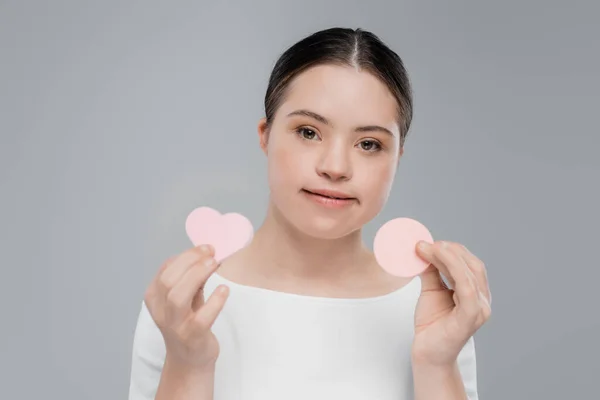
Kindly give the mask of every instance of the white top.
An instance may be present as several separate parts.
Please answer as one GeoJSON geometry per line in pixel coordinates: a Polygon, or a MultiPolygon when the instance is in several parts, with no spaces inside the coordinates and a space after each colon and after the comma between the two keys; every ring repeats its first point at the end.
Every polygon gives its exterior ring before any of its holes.
{"type": "MultiPolygon", "coordinates": [[[[382,296],[358,299],[326,298],[279,292],[267,289],[242,285],[228,280],[214,272],[205,284],[205,299],[220,284],[229,285],[230,293],[223,309],[213,325],[213,332],[219,341],[221,351],[215,369],[214,400],[329,400],[333,399],[356,400],[413,400],[413,387],[410,351],[414,333],[414,312],[421,288],[421,281],[418,276],[396,291],[382,296]]],[[[164,340],[143,302],[134,337],[129,400],[154,400],[165,356],[164,340]]],[[[472,336],[459,355],[458,362],[469,400],[478,400],[474,340],[472,336]]]]}

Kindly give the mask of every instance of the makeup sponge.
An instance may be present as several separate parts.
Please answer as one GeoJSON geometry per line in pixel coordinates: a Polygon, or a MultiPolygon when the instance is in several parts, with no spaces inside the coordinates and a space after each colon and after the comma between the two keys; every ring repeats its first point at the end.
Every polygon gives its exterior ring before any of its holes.
{"type": "Polygon", "coordinates": [[[413,277],[422,273],[430,264],[417,255],[416,250],[417,243],[422,240],[433,244],[433,239],[431,234],[425,226],[416,220],[409,218],[397,218],[389,221],[382,225],[376,234],[374,240],[373,249],[375,257],[380,266],[387,272],[392,275],[400,277],[413,277]]]}
{"type": "Polygon", "coordinates": [[[219,262],[249,244],[253,236],[254,232],[252,224],[247,218],[240,214],[236,213],[231,213],[223,214],[209,207],[199,207],[192,211],[187,217],[185,226],[187,234],[192,243],[196,246],[203,244],[209,244],[213,246],[215,250],[215,260],[219,262]]]}

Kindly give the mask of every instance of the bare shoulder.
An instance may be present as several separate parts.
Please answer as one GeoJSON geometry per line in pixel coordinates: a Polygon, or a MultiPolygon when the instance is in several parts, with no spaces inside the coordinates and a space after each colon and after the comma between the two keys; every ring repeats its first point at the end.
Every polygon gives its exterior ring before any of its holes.
{"type": "Polygon", "coordinates": [[[381,294],[389,293],[400,289],[410,283],[414,278],[399,277],[390,274],[382,268],[380,266],[371,252],[369,255],[369,270],[372,277],[368,280],[374,284],[372,290],[381,294]]]}
{"type": "Polygon", "coordinates": [[[223,259],[216,272],[217,274],[230,281],[244,284],[246,282],[248,274],[248,268],[243,268],[250,262],[244,248],[223,259]]]}
{"type": "Polygon", "coordinates": [[[383,289],[381,289],[385,292],[392,292],[400,289],[410,283],[414,278],[410,278],[400,277],[394,276],[381,269],[380,273],[380,278],[378,279],[379,283],[383,289]]]}
{"type": "Polygon", "coordinates": [[[253,262],[255,262],[243,248],[222,261],[216,273],[228,280],[242,285],[266,288],[280,291],[321,296],[342,297],[370,297],[384,295],[399,290],[410,282],[414,278],[404,278],[391,275],[381,268],[373,258],[367,257],[362,271],[343,281],[327,284],[320,283],[316,285],[305,282],[288,282],[274,281],[261,274],[256,268],[252,268],[253,262]]]}

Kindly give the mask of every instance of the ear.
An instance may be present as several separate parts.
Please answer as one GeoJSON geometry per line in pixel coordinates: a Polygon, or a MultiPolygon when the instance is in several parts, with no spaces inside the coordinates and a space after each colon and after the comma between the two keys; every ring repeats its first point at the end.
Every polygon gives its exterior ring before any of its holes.
{"type": "Polygon", "coordinates": [[[264,153],[267,154],[267,147],[268,141],[269,131],[266,118],[261,118],[259,121],[257,131],[258,131],[259,141],[260,146],[264,153]]]}
{"type": "Polygon", "coordinates": [[[399,164],[400,160],[401,159],[404,152],[404,146],[402,146],[399,151],[399,156],[397,161],[397,165],[399,164]]]}

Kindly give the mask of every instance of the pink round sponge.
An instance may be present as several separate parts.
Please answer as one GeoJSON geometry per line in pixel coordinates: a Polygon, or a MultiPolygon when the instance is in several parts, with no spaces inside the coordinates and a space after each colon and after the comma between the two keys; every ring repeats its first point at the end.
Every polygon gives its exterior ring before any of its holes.
{"type": "Polygon", "coordinates": [[[374,239],[373,249],[375,257],[380,266],[387,272],[392,275],[400,277],[413,277],[422,273],[430,264],[417,255],[416,250],[417,243],[422,240],[433,244],[433,237],[427,228],[416,220],[408,218],[396,218],[385,223],[377,232],[374,239]]]}

